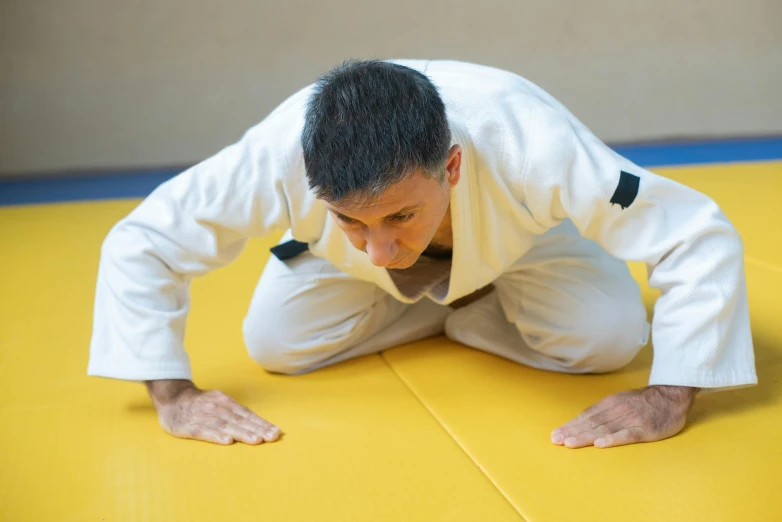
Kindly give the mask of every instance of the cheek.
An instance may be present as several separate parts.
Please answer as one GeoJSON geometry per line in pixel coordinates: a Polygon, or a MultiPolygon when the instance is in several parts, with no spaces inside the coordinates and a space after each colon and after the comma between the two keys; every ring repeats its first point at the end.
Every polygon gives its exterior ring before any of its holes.
{"type": "Polygon", "coordinates": [[[411,250],[422,251],[427,247],[430,240],[436,229],[436,227],[433,228],[429,223],[418,223],[413,226],[407,227],[399,233],[399,243],[411,250]]]}
{"type": "Polygon", "coordinates": [[[358,249],[363,251],[366,243],[364,235],[362,229],[358,227],[339,225],[341,229],[353,246],[358,249]]]}

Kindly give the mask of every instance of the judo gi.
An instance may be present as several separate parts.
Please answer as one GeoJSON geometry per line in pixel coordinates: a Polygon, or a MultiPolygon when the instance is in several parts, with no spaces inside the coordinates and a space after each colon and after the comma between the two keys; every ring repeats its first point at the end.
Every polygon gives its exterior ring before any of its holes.
{"type": "Polygon", "coordinates": [[[723,389],[757,383],[747,298],[742,240],[726,216],[710,197],[640,167],[612,151],[559,102],[531,82],[513,73],[479,65],[452,61],[395,60],[427,75],[441,93],[455,145],[462,145],[461,179],[451,191],[452,260],[421,259],[413,269],[398,272],[373,265],[366,254],[354,248],[307,185],[300,140],[310,85],[290,97],[238,141],[161,185],[110,231],[101,250],[88,374],[127,380],[192,379],[184,338],[191,280],[233,261],[249,239],[285,230],[283,241],[306,242],[307,250],[289,259],[271,258],[260,279],[243,326],[249,356],[272,372],[300,373],[442,332],[455,340],[537,368],[575,373],[612,371],[628,363],[652,336],[654,356],[649,383],[723,389]],[[651,287],[661,290],[651,326],[647,321],[639,290],[624,262],[645,262],[651,287]],[[448,304],[492,284],[495,291],[454,312],[448,304]]]}

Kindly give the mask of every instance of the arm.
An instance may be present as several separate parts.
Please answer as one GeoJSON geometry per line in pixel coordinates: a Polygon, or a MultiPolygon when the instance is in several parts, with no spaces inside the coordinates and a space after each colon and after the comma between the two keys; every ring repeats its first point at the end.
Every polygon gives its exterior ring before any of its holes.
{"type": "Polygon", "coordinates": [[[217,391],[202,391],[195,387],[183,342],[189,305],[189,287],[192,279],[231,262],[240,254],[249,237],[262,236],[289,226],[290,216],[282,181],[288,165],[285,155],[289,152],[272,133],[271,127],[263,123],[250,131],[239,141],[159,187],[110,231],[102,246],[95,299],[94,320],[88,375],[145,382],[159,414],[161,426],[172,435],[228,444],[234,440],[250,443],[277,440],[278,429],[217,391]]]}
{"type": "MultiPolygon", "coordinates": [[[[613,397],[610,402],[586,413],[551,438],[560,442],[582,430],[598,427],[605,432],[610,413],[640,397],[640,402],[631,408],[647,419],[655,408],[646,409],[652,399],[657,406],[667,404],[674,420],[667,431],[649,428],[642,439],[655,440],[679,431],[696,391],[702,389],[715,390],[757,384],[750,327],[742,245],[739,235],[724,214],[710,198],[692,189],[638,167],[612,151],[566,111],[554,107],[535,110],[531,116],[531,136],[520,181],[526,206],[544,231],[569,217],[582,235],[597,242],[610,253],[622,260],[646,262],[650,286],[660,290],[652,326],[655,353],[648,389],[613,397]],[[638,180],[637,196],[633,188],[633,176],[638,180]]],[[[574,442],[575,446],[591,443],[600,432],[595,433],[574,442]]],[[[638,442],[640,434],[625,439],[638,442]]]]}
{"type": "Polygon", "coordinates": [[[130,380],[191,379],[191,371],[183,343],[187,314],[189,310],[189,287],[192,279],[230,263],[241,253],[249,237],[262,236],[289,225],[289,216],[281,181],[285,165],[264,142],[265,128],[256,128],[249,132],[238,142],[160,186],[126,217],[113,227],[102,245],[94,308],[94,323],[88,370],[89,375],[130,380]]]}

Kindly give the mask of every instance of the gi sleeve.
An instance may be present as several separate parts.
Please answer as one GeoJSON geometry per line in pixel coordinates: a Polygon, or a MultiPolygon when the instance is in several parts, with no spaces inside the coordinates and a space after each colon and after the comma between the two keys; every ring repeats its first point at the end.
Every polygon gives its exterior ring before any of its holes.
{"type": "Polygon", "coordinates": [[[128,380],[192,379],[188,355],[183,346],[186,321],[189,308],[189,287],[192,279],[231,262],[240,254],[250,237],[263,236],[288,227],[290,219],[288,200],[282,181],[289,164],[286,147],[275,146],[274,129],[261,123],[246,133],[241,140],[159,186],[128,215],[110,230],[101,248],[96,290],[88,375],[128,380]]]}
{"type": "Polygon", "coordinates": [[[625,261],[646,263],[649,285],[662,293],[656,303],[652,327],[654,355],[649,384],[693,386],[713,390],[757,384],[749,315],[742,240],[726,216],[712,199],[693,189],[639,167],[611,150],[565,110],[547,106],[530,111],[531,130],[523,160],[522,187],[526,206],[544,231],[569,217],[582,235],[595,241],[611,254],[625,261]]]}

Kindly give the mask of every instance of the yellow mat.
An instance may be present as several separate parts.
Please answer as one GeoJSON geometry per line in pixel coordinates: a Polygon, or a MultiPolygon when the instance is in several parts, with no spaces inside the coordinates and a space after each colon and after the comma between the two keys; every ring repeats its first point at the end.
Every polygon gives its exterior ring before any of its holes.
{"type": "Polygon", "coordinates": [[[779,200],[782,193],[782,162],[755,162],[719,165],[654,168],[653,171],[703,192],[713,198],[726,214],[741,234],[745,245],[745,254],[750,260],[782,268],[782,205],[779,200]]]}
{"type": "Polygon", "coordinates": [[[751,266],[748,272],[753,311],[768,305],[766,322],[756,316],[755,329],[760,386],[698,397],[684,432],[666,441],[601,450],[593,447],[573,450],[550,444],[549,433],[607,395],[647,384],[651,359],[650,346],[623,371],[608,376],[566,376],[534,370],[439,339],[422,342],[385,352],[383,357],[528,521],[594,520],[607,521],[770,521],[782,519],[782,498],[779,487],[779,471],[782,465],[782,340],[779,327],[782,305],[772,297],[782,295],[782,274],[751,266]]]}
{"type": "MultiPolygon", "coordinates": [[[[666,168],[664,174],[703,191],[719,201],[746,240],[748,289],[760,385],[756,387],[698,397],[685,430],[674,438],[661,442],[601,450],[594,448],[571,450],[549,443],[550,432],[609,394],[647,385],[652,353],[650,345],[622,372],[603,376],[568,376],[534,370],[441,339],[426,341],[385,352],[383,357],[528,521],[594,520],[609,521],[782,521],[779,471],[782,467],[782,272],[782,209],[776,202],[782,186],[782,163],[735,166],[742,179],[727,181],[728,167],[666,168]],[[753,188],[749,190],[744,187],[745,174],[753,188]]],[[[650,312],[657,293],[646,286],[644,266],[632,263],[631,269],[642,285],[644,300],[650,312]]]]}
{"type": "Polygon", "coordinates": [[[187,343],[198,385],[222,390],[284,429],[283,441],[254,448],[240,444],[224,447],[170,437],[159,428],[154,410],[141,385],[86,377],[92,301],[100,244],[112,223],[133,206],[124,202],[0,208],[0,250],[3,254],[0,284],[0,441],[0,520],[4,522],[133,521],[157,522],[278,521],[361,521],[440,520],[468,522],[478,520],[518,521],[522,519],[377,354],[304,376],[292,378],[267,375],[246,356],[241,339],[241,321],[268,253],[269,241],[253,243],[236,263],[194,283],[192,312],[187,343]]]}
{"type": "MultiPolygon", "coordinates": [[[[298,377],[270,376],[253,365],[241,343],[241,321],[268,253],[269,241],[254,242],[235,264],[195,281],[187,344],[198,385],[222,390],[282,427],[285,436],[279,443],[250,447],[239,444],[228,447],[175,439],[164,433],[141,385],[86,377],[94,285],[100,244],[108,229],[135,205],[135,200],[0,208],[0,508],[0,521],[214,521],[218,520],[339,521],[420,521],[707,520],[775,521],[782,510],[777,476],[782,464],[782,320],[782,209],[775,202],[782,186],[782,162],[654,170],[709,193],[719,202],[745,238],[749,290],[761,385],[757,387],[699,397],[685,432],[667,441],[605,450],[590,448],[571,450],[549,444],[549,432],[607,394],[646,383],[651,353],[648,348],[624,371],[609,376],[566,376],[532,370],[439,338],[409,345],[298,377]]],[[[633,265],[634,275],[644,278],[643,267],[633,265]]],[[[655,294],[645,289],[645,299],[650,306],[655,294]]]]}

